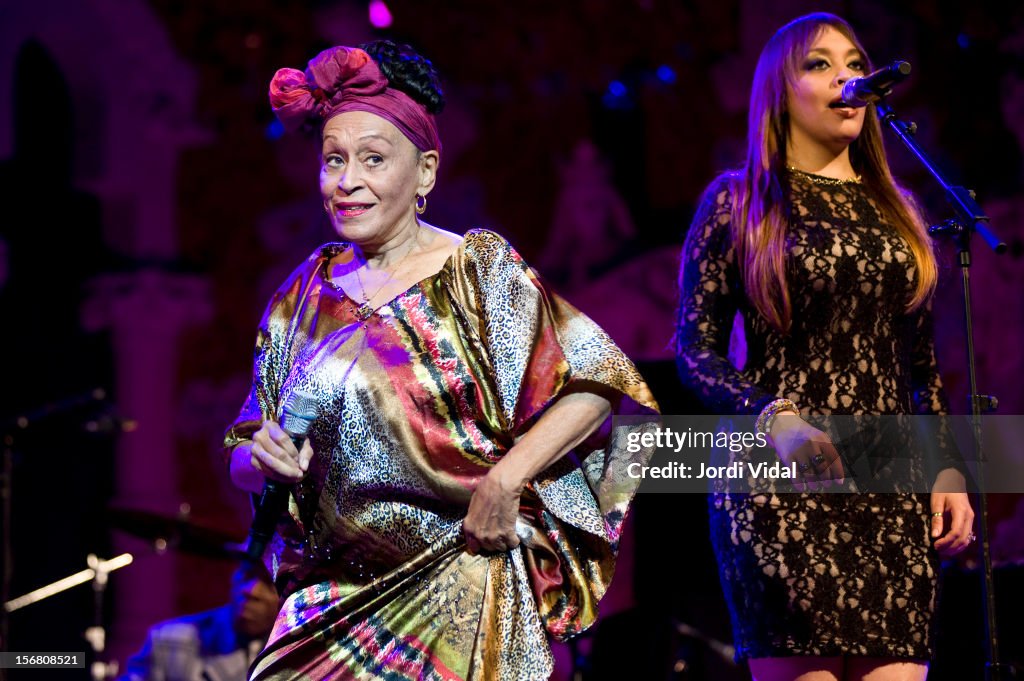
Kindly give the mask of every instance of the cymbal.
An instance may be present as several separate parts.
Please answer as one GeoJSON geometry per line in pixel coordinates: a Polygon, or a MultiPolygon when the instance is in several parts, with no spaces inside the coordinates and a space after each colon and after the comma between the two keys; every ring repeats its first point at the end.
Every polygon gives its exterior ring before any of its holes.
{"type": "Polygon", "coordinates": [[[203,525],[189,518],[187,511],[175,515],[140,509],[116,507],[108,509],[107,515],[110,526],[146,540],[152,541],[158,552],[171,549],[208,557],[227,559],[238,559],[244,557],[244,544],[239,543],[237,536],[223,530],[203,525]]]}

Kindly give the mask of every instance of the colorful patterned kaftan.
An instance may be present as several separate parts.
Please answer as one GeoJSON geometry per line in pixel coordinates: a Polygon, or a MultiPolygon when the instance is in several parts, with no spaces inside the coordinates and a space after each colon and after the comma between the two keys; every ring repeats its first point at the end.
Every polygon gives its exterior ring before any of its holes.
{"type": "Polygon", "coordinates": [[[635,367],[600,328],[564,301],[545,291],[533,272],[503,238],[489,231],[470,231],[439,272],[414,285],[361,322],[356,303],[329,281],[328,264],[346,245],[325,245],[295,272],[272,299],[259,331],[252,392],[225,440],[229,446],[252,435],[264,418],[277,418],[283,398],[296,389],[319,395],[319,415],[308,433],[315,456],[266,555],[285,600],[267,647],[253,666],[254,679],[547,679],[553,665],[545,632],[564,639],[591,625],[611,577],[623,519],[638,482],[623,474],[629,461],[645,461],[651,452],[626,452],[627,426],[613,428],[608,440],[565,457],[536,479],[523,496],[517,531],[523,541],[518,549],[491,557],[467,554],[460,526],[476,483],[565,389],[584,389],[609,397],[615,414],[654,414],[657,406],[635,367]]]}

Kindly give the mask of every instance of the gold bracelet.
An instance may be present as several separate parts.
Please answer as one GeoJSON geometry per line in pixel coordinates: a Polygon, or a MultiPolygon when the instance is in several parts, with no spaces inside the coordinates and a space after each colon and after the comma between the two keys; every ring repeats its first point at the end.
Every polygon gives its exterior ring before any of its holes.
{"type": "Polygon", "coordinates": [[[774,419],[780,412],[788,410],[799,413],[799,410],[794,402],[785,398],[780,398],[771,402],[762,409],[756,421],[756,430],[760,433],[767,435],[774,419]]]}
{"type": "Polygon", "coordinates": [[[764,433],[770,437],[771,435],[771,431],[777,418],[784,413],[790,410],[787,408],[782,408],[776,412],[771,415],[766,421],[764,427],[764,433]]]}

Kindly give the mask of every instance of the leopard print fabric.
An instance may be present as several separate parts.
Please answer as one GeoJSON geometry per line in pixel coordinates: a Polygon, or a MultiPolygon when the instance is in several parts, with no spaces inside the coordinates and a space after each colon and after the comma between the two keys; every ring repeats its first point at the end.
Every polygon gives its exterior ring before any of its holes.
{"type": "Polygon", "coordinates": [[[657,406],[633,365],[601,329],[545,287],[506,240],[491,231],[472,230],[438,272],[413,285],[367,317],[358,315],[358,305],[327,275],[329,262],[348,245],[328,244],[299,268],[276,294],[261,323],[251,394],[225,441],[229,446],[247,438],[266,418],[277,418],[282,399],[299,390],[316,397],[317,416],[307,434],[315,453],[265,556],[285,599],[268,644],[254,665],[253,680],[336,679],[547,679],[554,665],[547,637],[570,638],[592,624],[613,572],[624,517],[639,481],[623,476],[623,460],[650,457],[651,451],[627,452],[625,438],[634,425],[614,425],[606,446],[585,445],[541,474],[524,492],[516,529],[522,544],[496,556],[468,555],[461,530],[471,496],[482,478],[556,399],[577,380],[610,397],[615,414],[654,415],[657,406]]]}

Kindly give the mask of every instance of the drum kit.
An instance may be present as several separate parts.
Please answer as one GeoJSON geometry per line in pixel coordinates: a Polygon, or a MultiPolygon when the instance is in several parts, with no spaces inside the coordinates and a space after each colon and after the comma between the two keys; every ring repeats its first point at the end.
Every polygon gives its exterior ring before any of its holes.
{"type": "MultiPolygon", "coordinates": [[[[0,423],[0,552],[2,556],[0,571],[0,649],[6,650],[9,634],[10,614],[82,584],[91,583],[94,595],[94,609],[92,623],[83,636],[92,649],[90,672],[91,679],[98,681],[117,677],[117,661],[105,662],[104,593],[111,573],[132,564],[134,557],[128,552],[105,560],[94,554],[88,555],[85,569],[16,597],[10,598],[10,576],[12,572],[11,519],[12,478],[15,444],[28,430],[51,424],[69,415],[87,432],[132,431],[136,422],[118,415],[103,388],[94,389],[58,400],[0,423]]],[[[239,561],[245,557],[245,546],[236,534],[195,520],[188,504],[183,504],[173,513],[117,506],[108,508],[105,525],[150,542],[156,554],[175,551],[208,558],[239,561]]],[[[6,670],[0,667],[0,681],[6,679],[6,670]]]]}
{"type": "MultiPolygon", "coordinates": [[[[189,504],[182,504],[177,513],[171,514],[141,509],[114,507],[108,510],[107,523],[110,527],[150,542],[155,553],[163,553],[172,550],[212,559],[240,560],[245,558],[245,544],[237,541],[238,537],[232,533],[192,520],[189,504]]],[[[93,681],[102,681],[116,677],[118,672],[118,661],[102,662],[106,638],[103,613],[104,592],[111,572],[130,565],[133,561],[132,553],[124,553],[113,558],[104,560],[91,553],[87,558],[87,568],[5,602],[3,615],[5,619],[11,613],[81,584],[91,582],[94,593],[95,610],[93,623],[83,635],[93,651],[90,674],[93,681]]]]}

